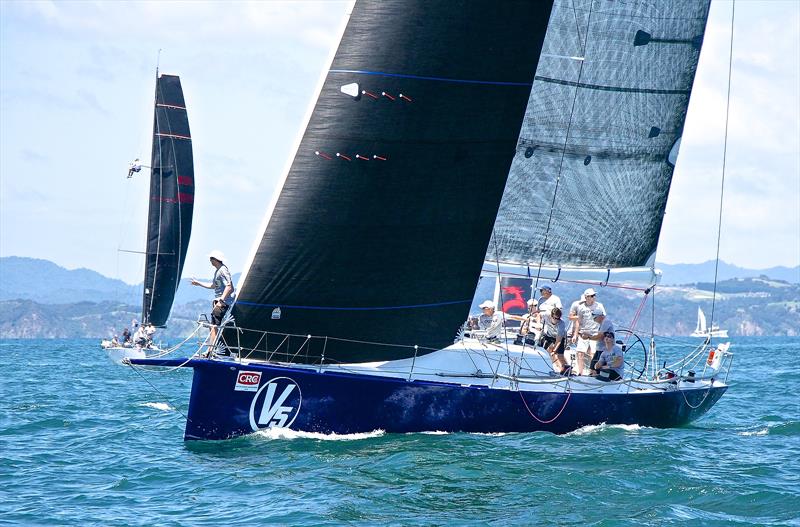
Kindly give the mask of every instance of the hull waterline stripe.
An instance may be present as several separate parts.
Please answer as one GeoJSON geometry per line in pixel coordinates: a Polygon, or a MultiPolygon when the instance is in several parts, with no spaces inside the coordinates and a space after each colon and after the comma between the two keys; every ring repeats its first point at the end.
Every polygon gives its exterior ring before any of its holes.
{"type": "Polygon", "coordinates": [[[455,83],[466,84],[498,85],[503,86],[512,86],[531,87],[533,83],[527,82],[489,81],[480,80],[460,79],[426,76],[422,76],[384,72],[363,70],[329,70],[330,73],[337,73],[358,74],[400,78],[419,80],[424,80],[455,83]]]}
{"type": "Polygon", "coordinates": [[[264,304],[237,300],[235,304],[246,306],[255,307],[274,308],[278,307],[296,309],[323,310],[348,311],[366,311],[389,310],[424,308],[438,307],[442,306],[460,304],[469,304],[473,301],[471,300],[463,300],[426,304],[391,306],[363,307],[346,307],[324,306],[306,306],[296,305],[274,304],[264,304]]]}

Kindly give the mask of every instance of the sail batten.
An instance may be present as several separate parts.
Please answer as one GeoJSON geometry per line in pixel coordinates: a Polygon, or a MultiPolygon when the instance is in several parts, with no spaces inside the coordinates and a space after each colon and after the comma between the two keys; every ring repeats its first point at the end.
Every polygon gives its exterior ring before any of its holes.
{"type": "Polygon", "coordinates": [[[161,75],[157,77],[154,116],[147,240],[142,315],[142,323],[163,326],[168,319],[183,267],[191,231],[195,186],[191,137],[184,98],[179,77],[171,75],[161,75]]]}

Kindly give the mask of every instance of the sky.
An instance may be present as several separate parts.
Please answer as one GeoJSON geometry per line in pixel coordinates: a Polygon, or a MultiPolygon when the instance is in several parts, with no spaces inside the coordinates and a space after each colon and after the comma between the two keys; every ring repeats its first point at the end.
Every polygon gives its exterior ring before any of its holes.
{"type": "MultiPolygon", "coordinates": [[[[84,267],[136,284],[142,280],[143,257],[122,251],[143,250],[148,186],[146,174],[127,181],[127,164],[135,158],[150,159],[155,70],[181,76],[193,140],[196,187],[194,224],[184,276],[210,276],[207,254],[212,248],[224,251],[233,272],[241,272],[261,227],[266,208],[282,177],[346,15],[348,2],[331,1],[259,2],[145,2],[0,0],[0,255],[44,258],[70,269],[84,267]]],[[[720,259],[748,268],[800,265],[800,0],[736,1],[727,156],[722,207],[720,259]]],[[[724,145],[732,2],[714,1],[711,13],[657,255],[663,263],[696,263],[716,258],[724,145]]]]}

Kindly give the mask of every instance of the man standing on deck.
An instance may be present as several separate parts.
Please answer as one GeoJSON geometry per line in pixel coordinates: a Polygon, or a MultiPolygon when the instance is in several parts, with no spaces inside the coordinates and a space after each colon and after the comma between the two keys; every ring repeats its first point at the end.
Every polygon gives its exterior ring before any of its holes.
{"type": "Polygon", "coordinates": [[[582,293],[580,299],[573,302],[570,307],[568,314],[567,331],[567,335],[572,335],[574,328],[575,322],[578,318],[578,310],[579,306],[585,304],[585,297],[582,293]]]}
{"type": "Polygon", "coordinates": [[[553,308],[557,308],[562,309],[562,304],[560,298],[557,296],[552,294],[552,288],[548,285],[544,285],[539,288],[540,293],[539,310],[540,315],[549,315],[552,311],[553,308]]]}
{"type": "Polygon", "coordinates": [[[576,343],[577,359],[577,371],[578,375],[582,375],[584,370],[587,356],[593,358],[597,348],[597,341],[588,338],[598,334],[599,326],[599,322],[595,322],[595,313],[601,313],[605,316],[605,310],[602,304],[596,301],[596,292],[593,288],[589,288],[584,291],[585,301],[583,305],[579,305],[577,311],[578,317],[574,324],[571,342],[576,343]]]}
{"type": "Polygon", "coordinates": [[[191,280],[192,285],[198,286],[210,289],[214,289],[215,295],[212,305],[211,320],[212,325],[210,330],[209,343],[209,354],[210,354],[216,342],[217,334],[217,328],[221,323],[224,317],[233,301],[233,296],[235,291],[230,272],[228,268],[224,263],[225,258],[222,252],[218,250],[213,250],[209,255],[210,263],[215,269],[215,273],[211,283],[206,283],[200,282],[193,278],[191,280]]]}

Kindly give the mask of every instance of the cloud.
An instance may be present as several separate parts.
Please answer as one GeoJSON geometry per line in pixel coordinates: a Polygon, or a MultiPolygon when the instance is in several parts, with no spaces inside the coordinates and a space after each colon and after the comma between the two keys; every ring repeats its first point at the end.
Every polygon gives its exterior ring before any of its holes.
{"type": "Polygon", "coordinates": [[[87,108],[94,110],[102,115],[106,116],[110,114],[100,103],[97,98],[93,93],[83,90],[78,90],[77,95],[84,103],[87,108]]]}
{"type": "Polygon", "coordinates": [[[116,2],[64,2],[41,1],[37,2],[8,2],[3,7],[8,16],[24,18],[30,23],[37,23],[66,33],[87,35],[87,33],[116,38],[126,34],[135,39],[145,39],[155,35],[154,48],[173,43],[179,44],[187,38],[198,39],[233,37],[237,39],[262,38],[265,33],[299,36],[304,45],[317,47],[331,45],[330,27],[338,25],[350,2],[334,1],[274,2],[248,1],[226,2],[196,1],[171,2],[153,1],[116,2]]]}
{"type": "Polygon", "coordinates": [[[50,157],[42,154],[43,153],[33,151],[29,149],[25,148],[20,151],[20,156],[23,160],[34,163],[42,163],[50,161],[50,157]]]}

